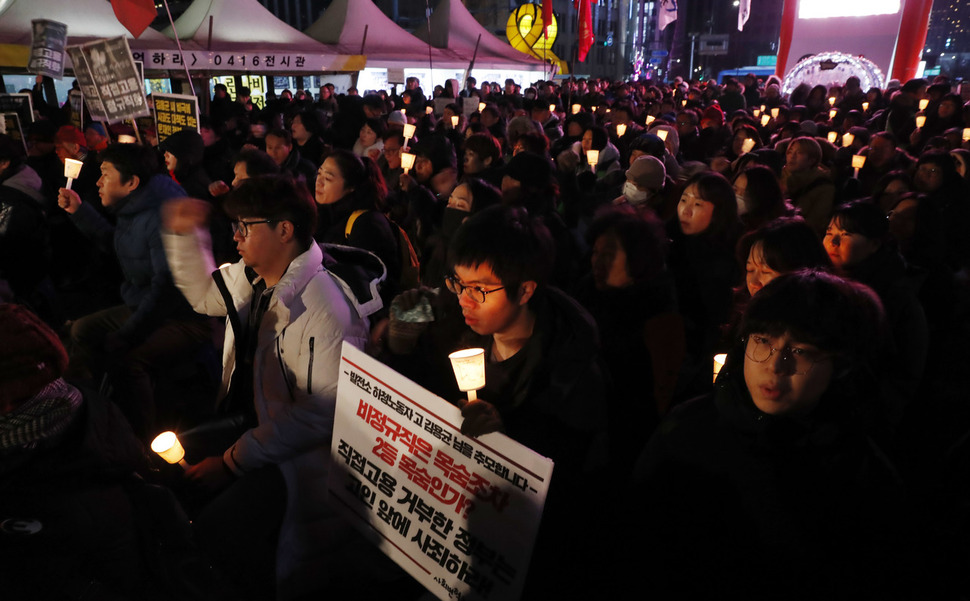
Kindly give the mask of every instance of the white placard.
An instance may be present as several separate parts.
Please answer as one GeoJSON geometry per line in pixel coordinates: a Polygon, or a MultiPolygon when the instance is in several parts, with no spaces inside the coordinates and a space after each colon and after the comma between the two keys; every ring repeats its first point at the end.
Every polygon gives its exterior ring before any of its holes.
{"type": "Polygon", "coordinates": [[[340,510],[396,562],[441,600],[471,599],[516,600],[521,594],[554,463],[498,432],[471,439],[460,434],[461,415],[459,409],[344,342],[339,375],[329,485],[332,505],[340,510]]]}

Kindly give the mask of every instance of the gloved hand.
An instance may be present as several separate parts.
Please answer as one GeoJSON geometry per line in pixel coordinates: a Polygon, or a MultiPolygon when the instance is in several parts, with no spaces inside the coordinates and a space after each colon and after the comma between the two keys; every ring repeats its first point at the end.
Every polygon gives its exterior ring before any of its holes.
{"type": "Polygon", "coordinates": [[[464,400],[461,409],[462,415],[464,419],[461,426],[461,433],[467,436],[476,437],[502,430],[504,426],[500,414],[495,406],[481,399],[470,401],[464,400]]]}

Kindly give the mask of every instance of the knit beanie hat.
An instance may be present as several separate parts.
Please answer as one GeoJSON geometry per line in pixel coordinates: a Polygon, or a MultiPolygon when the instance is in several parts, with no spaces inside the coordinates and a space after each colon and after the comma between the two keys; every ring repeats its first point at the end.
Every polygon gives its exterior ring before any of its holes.
{"type": "Polygon", "coordinates": [[[506,175],[521,183],[522,187],[528,189],[539,189],[549,185],[552,174],[551,162],[543,156],[527,151],[523,151],[513,156],[506,168],[506,175]]]}
{"type": "Polygon", "coordinates": [[[626,173],[627,180],[634,182],[636,185],[654,191],[662,189],[666,176],[666,172],[663,163],[655,157],[648,155],[642,155],[633,161],[626,173]]]}
{"type": "Polygon", "coordinates": [[[81,130],[71,125],[65,125],[59,128],[55,136],[55,142],[60,143],[65,142],[72,143],[85,148],[87,147],[87,142],[85,137],[81,130]]]}
{"type": "Polygon", "coordinates": [[[22,403],[42,390],[47,385],[61,376],[68,364],[68,356],[56,333],[35,315],[22,306],[13,304],[1,304],[0,309],[0,339],[3,343],[0,347],[0,416],[13,411],[22,403]]]}
{"type": "Polygon", "coordinates": [[[723,111],[719,105],[714,104],[708,107],[703,114],[703,119],[713,121],[718,126],[722,126],[724,123],[724,116],[723,111]]]}

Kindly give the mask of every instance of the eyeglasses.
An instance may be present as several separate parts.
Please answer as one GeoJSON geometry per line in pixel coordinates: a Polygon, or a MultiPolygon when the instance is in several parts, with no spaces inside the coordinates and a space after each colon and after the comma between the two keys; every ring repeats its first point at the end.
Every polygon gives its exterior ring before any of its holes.
{"type": "Polygon", "coordinates": [[[445,279],[446,288],[455,294],[460,297],[462,294],[467,292],[467,296],[478,303],[484,303],[488,294],[504,289],[504,286],[490,290],[486,290],[479,286],[466,286],[459,281],[455,276],[447,276],[445,279]]]}
{"type": "Polygon", "coordinates": [[[747,337],[745,355],[754,362],[763,363],[769,360],[775,352],[779,353],[788,370],[795,375],[803,375],[808,373],[815,364],[827,358],[827,354],[818,351],[787,345],[780,349],[772,347],[770,339],[762,335],[754,334],[747,337]]]}
{"type": "Polygon", "coordinates": [[[234,234],[238,234],[245,239],[250,235],[250,226],[263,223],[270,224],[275,223],[278,221],[270,219],[246,221],[241,219],[232,222],[232,229],[234,234]]]}

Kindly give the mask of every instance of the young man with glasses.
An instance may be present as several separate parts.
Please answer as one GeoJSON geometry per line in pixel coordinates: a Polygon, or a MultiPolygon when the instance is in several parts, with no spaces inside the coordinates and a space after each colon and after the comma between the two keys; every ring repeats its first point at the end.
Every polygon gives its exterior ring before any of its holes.
{"type": "MultiPolygon", "coordinates": [[[[411,355],[422,365],[400,366],[409,374],[448,400],[461,400],[451,368],[447,364],[447,353],[461,348],[480,347],[486,349],[486,385],[476,401],[463,404],[461,432],[473,438],[498,431],[556,462],[553,482],[545,509],[523,598],[572,598],[568,593],[586,589],[583,580],[556,578],[556,572],[592,574],[597,571],[571,564],[583,557],[584,538],[596,528],[579,533],[567,526],[597,489],[588,485],[604,464],[607,399],[606,381],[600,361],[598,334],[593,318],[565,293],[547,285],[554,260],[554,247],[548,229],[521,209],[497,206],[472,215],[458,229],[450,244],[445,286],[451,293],[437,296],[440,318],[422,343],[429,343],[411,355]]],[[[397,330],[392,322],[391,335],[397,330]]]]}
{"type": "Polygon", "coordinates": [[[216,496],[195,522],[202,541],[212,549],[244,598],[293,598],[323,589],[328,578],[340,577],[331,562],[333,535],[352,536],[324,502],[341,344],[345,340],[363,349],[368,333],[368,315],[380,307],[380,300],[362,306],[348,286],[324,267],[325,253],[313,240],[317,216],[315,204],[304,189],[285,176],[259,176],[246,180],[230,193],[224,207],[233,220],[234,239],[242,261],[215,269],[206,229],[207,205],[188,198],[165,206],[165,250],[176,284],[198,313],[228,317],[221,395],[236,407],[253,407],[258,420],[222,454],[208,457],[186,469],[186,478],[216,496]]]}
{"type": "Polygon", "coordinates": [[[829,596],[895,596],[912,566],[906,550],[925,547],[904,539],[906,519],[897,474],[869,434],[886,392],[879,349],[885,333],[883,310],[875,293],[867,287],[821,271],[804,270],[776,277],[751,299],[741,323],[742,338],[717,376],[714,392],[676,407],[658,428],[639,463],[632,492],[641,502],[629,533],[652,544],[630,559],[640,567],[649,592],[661,598],[700,598],[717,597],[759,599],[823,598],[829,596]]]}

